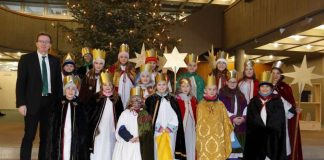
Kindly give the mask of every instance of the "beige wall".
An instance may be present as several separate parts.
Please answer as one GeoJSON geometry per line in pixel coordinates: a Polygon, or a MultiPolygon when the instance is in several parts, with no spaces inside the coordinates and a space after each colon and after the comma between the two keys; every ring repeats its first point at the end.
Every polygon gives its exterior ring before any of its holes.
{"type": "Polygon", "coordinates": [[[15,71],[0,71],[0,109],[15,109],[16,107],[15,89],[17,76],[17,72],[15,71]]]}
{"type": "MultiPolygon", "coordinates": [[[[315,68],[313,72],[315,74],[323,75],[324,77],[324,57],[320,58],[312,59],[307,60],[308,68],[315,66],[315,68]]],[[[322,102],[321,106],[322,118],[322,126],[324,123],[324,104],[323,106],[324,100],[324,79],[318,79],[310,81],[313,83],[320,83],[321,85],[321,102],[322,102]]],[[[300,67],[302,60],[299,61],[301,62],[297,62],[292,64],[286,64],[285,68],[283,69],[285,73],[286,72],[294,72],[293,65],[295,65],[298,67],[300,67]]],[[[298,86],[295,84],[291,86],[294,92],[294,96],[296,101],[298,101],[298,86]]],[[[286,77],[285,80],[288,84],[292,82],[293,79],[288,77],[286,77]]],[[[310,86],[308,86],[304,88],[310,88],[310,86]]],[[[303,113],[301,114],[305,114],[307,113],[303,113]]]]}
{"type": "Polygon", "coordinates": [[[313,14],[316,12],[323,11],[324,5],[324,0],[251,0],[251,2],[247,2],[244,0],[240,0],[224,12],[224,42],[225,48],[232,48],[252,40],[257,37],[267,33],[284,26],[301,18],[308,15],[313,14]]]}

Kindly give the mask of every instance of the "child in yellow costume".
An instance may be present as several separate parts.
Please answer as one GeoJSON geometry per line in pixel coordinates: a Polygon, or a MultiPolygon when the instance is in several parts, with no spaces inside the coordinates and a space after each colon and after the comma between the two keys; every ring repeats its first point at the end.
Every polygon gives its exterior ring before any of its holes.
{"type": "Polygon", "coordinates": [[[233,126],[227,114],[227,110],[225,106],[222,102],[218,100],[217,93],[216,81],[214,75],[209,75],[207,81],[204,92],[206,93],[203,98],[198,105],[196,113],[197,115],[197,121],[196,128],[197,140],[196,144],[197,160],[224,160],[228,158],[231,152],[231,133],[233,130],[233,126]]]}

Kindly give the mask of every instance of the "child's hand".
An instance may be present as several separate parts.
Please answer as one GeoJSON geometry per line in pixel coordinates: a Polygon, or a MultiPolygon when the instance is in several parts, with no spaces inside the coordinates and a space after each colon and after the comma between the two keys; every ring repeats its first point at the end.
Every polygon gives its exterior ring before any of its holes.
{"type": "Polygon", "coordinates": [[[161,126],[158,131],[160,133],[164,132],[163,131],[163,128],[161,126]]]}
{"type": "Polygon", "coordinates": [[[165,129],[167,133],[171,133],[172,132],[171,129],[169,129],[168,127],[165,129]]]}
{"type": "Polygon", "coordinates": [[[131,139],[130,138],[130,142],[134,143],[139,142],[139,137],[135,137],[131,139]]]}

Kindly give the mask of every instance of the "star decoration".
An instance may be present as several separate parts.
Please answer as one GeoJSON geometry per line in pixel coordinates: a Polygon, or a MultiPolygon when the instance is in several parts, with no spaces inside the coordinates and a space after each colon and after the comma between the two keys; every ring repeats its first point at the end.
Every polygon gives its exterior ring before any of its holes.
{"type": "Polygon", "coordinates": [[[174,73],[176,74],[179,68],[183,68],[187,67],[187,66],[184,60],[187,54],[188,53],[179,53],[178,49],[175,46],[171,53],[164,53],[164,55],[167,60],[165,66],[164,64],[164,68],[171,68],[174,73]]]}
{"type": "Polygon", "coordinates": [[[139,54],[136,52],[135,51],[136,58],[129,59],[129,61],[136,64],[135,68],[139,68],[141,65],[145,64],[145,60],[146,56],[145,47],[144,43],[143,43],[141,51],[141,53],[139,54]]]}
{"type": "Polygon", "coordinates": [[[293,65],[295,72],[287,73],[285,73],[282,75],[293,78],[294,79],[291,84],[298,84],[299,94],[301,94],[304,88],[305,84],[312,86],[311,80],[314,79],[319,79],[324,77],[321,75],[314,74],[312,73],[315,68],[315,66],[308,68],[307,65],[306,54],[303,59],[302,63],[300,67],[293,65]]]}
{"type": "Polygon", "coordinates": [[[212,44],[211,48],[212,49],[208,51],[209,55],[208,58],[206,55],[205,58],[208,59],[208,61],[211,68],[212,66],[212,69],[216,68],[216,57],[214,53],[214,48],[212,44]]]}

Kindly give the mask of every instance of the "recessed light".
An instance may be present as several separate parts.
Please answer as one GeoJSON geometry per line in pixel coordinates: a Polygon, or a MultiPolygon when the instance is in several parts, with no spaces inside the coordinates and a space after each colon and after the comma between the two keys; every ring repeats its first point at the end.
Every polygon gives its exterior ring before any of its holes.
{"type": "Polygon", "coordinates": [[[273,55],[270,55],[269,58],[272,59],[273,59],[273,55]]]}
{"type": "Polygon", "coordinates": [[[304,46],[307,47],[305,48],[309,50],[314,46],[309,45],[304,46]]]}
{"type": "Polygon", "coordinates": [[[305,38],[305,36],[295,35],[293,35],[288,38],[292,38],[296,40],[296,41],[300,41],[298,40],[305,38]]]}
{"type": "Polygon", "coordinates": [[[272,43],[273,47],[278,48],[280,44],[275,42],[276,43],[272,43]]]}
{"type": "Polygon", "coordinates": [[[20,56],[21,56],[21,52],[17,52],[17,55],[20,56]]]}
{"type": "Polygon", "coordinates": [[[315,28],[316,29],[324,29],[324,24],[321,25],[315,28]]]}
{"type": "Polygon", "coordinates": [[[255,61],[258,63],[261,61],[258,59],[255,61]]]}

